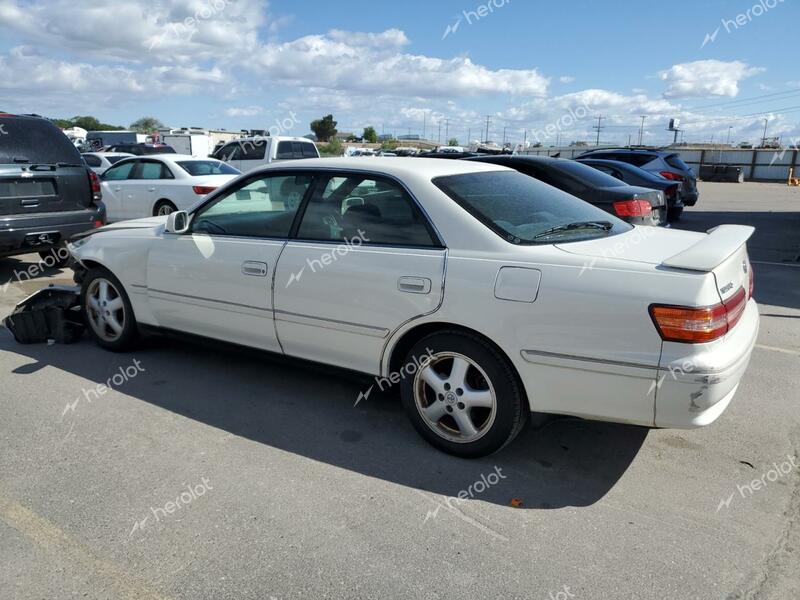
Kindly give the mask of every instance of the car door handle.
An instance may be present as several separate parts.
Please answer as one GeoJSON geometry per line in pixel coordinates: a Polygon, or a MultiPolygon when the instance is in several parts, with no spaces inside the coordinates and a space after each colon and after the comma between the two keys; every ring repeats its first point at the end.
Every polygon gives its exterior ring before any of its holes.
{"type": "Polygon", "coordinates": [[[268,271],[268,267],[266,263],[262,262],[254,261],[245,261],[242,265],[241,269],[243,274],[252,276],[256,276],[265,277],[268,271]]]}
{"type": "Polygon", "coordinates": [[[405,276],[398,279],[398,290],[405,292],[411,293],[426,294],[430,293],[432,284],[430,279],[418,277],[405,276]]]}
{"type": "Polygon", "coordinates": [[[36,207],[40,204],[38,199],[24,199],[26,200],[21,200],[21,206],[26,207],[36,207]]]}
{"type": "Polygon", "coordinates": [[[150,187],[146,190],[149,192],[154,192],[156,188],[154,187],[150,187]]]}
{"type": "Polygon", "coordinates": [[[115,192],[120,192],[122,188],[119,186],[117,186],[113,188],[115,192]]]}

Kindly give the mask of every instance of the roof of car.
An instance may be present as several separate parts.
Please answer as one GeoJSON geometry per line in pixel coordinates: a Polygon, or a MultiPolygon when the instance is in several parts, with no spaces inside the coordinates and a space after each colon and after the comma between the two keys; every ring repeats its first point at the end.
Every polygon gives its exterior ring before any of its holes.
{"type": "Polygon", "coordinates": [[[306,169],[310,168],[315,169],[324,168],[331,169],[352,170],[381,173],[397,177],[421,177],[431,178],[441,176],[490,171],[507,170],[504,166],[463,160],[445,160],[434,158],[400,157],[338,157],[336,158],[302,159],[277,162],[261,168],[264,170],[270,170],[286,168],[306,169]]]}
{"type": "Polygon", "coordinates": [[[226,141],[225,144],[234,143],[241,143],[257,141],[261,142],[270,140],[285,141],[292,141],[314,143],[314,141],[304,137],[292,136],[273,136],[268,135],[264,136],[249,136],[226,141]]]}

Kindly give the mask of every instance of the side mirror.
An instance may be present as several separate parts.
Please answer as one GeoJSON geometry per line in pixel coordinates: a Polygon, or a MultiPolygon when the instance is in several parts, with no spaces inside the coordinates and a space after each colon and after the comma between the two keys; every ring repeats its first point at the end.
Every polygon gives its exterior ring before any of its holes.
{"type": "Polygon", "coordinates": [[[183,234],[188,230],[189,224],[189,217],[187,211],[174,211],[168,215],[167,221],[165,227],[165,233],[183,234]]]}

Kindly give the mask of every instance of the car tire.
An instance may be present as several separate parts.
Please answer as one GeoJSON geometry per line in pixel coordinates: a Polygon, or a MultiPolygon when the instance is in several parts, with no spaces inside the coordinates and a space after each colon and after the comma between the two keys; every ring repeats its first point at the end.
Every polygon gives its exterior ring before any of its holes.
{"type": "Polygon", "coordinates": [[[498,451],[508,444],[519,434],[527,420],[529,409],[522,386],[508,359],[495,347],[481,336],[457,330],[445,330],[425,336],[410,349],[400,370],[402,401],[407,414],[418,433],[433,446],[450,454],[466,458],[482,457],[498,451]]]}
{"type": "Polygon", "coordinates": [[[67,266],[71,260],[71,256],[64,245],[55,246],[45,251],[38,252],[39,257],[46,267],[57,268],[61,269],[67,266]]]}
{"type": "Polygon", "coordinates": [[[169,214],[177,210],[177,208],[175,204],[168,200],[159,200],[155,205],[153,211],[153,216],[164,216],[169,214]]]}
{"type": "Polygon", "coordinates": [[[90,336],[103,348],[117,352],[127,351],[135,347],[138,337],[138,328],[129,298],[119,280],[108,269],[96,267],[89,270],[82,281],[81,294],[81,309],[90,336]]]}
{"type": "Polygon", "coordinates": [[[668,210],[668,222],[676,222],[680,220],[684,209],[684,207],[670,207],[668,210]]]}

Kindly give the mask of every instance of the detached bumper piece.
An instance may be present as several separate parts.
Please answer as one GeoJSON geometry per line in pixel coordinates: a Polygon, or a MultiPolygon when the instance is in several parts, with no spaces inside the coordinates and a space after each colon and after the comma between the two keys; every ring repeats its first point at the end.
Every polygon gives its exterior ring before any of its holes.
{"type": "Polygon", "coordinates": [[[76,342],[82,335],[85,328],[80,310],[80,287],[73,286],[52,285],[36,292],[19,303],[10,315],[3,320],[3,324],[10,330],[17,342],[23,344],[42,343],[50,341],[67,344],[76,342]]]}

